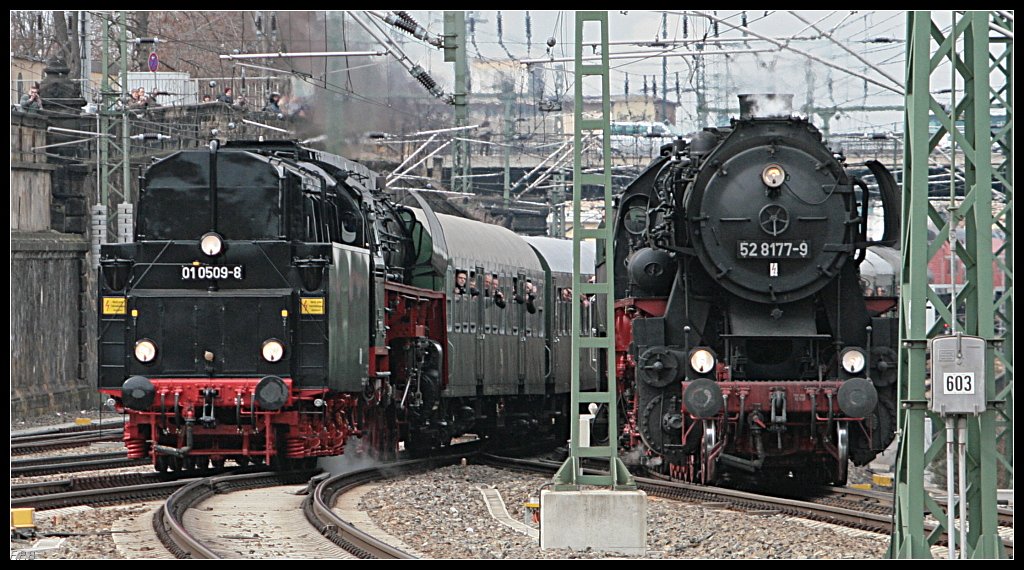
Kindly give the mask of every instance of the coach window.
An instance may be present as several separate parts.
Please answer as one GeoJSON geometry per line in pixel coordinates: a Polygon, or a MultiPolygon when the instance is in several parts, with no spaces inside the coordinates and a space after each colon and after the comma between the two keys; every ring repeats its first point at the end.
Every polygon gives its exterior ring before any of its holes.
{"type": "Polygon", "coordinates": [[[593,336],[594,308],[594,296],[580,293],[578,301],[581,307],[581,321],[580,332],[581,336],[593,336]]]}
{"type": "Polygon", "coordinates": [[[571,317],[571,312],[572,308],[570,304],[572,299],[572,289],[567,287],[558,289],[558,298],[556,303],[557,307],[557,323],[556,325],[559,335],[566,336],[569,332],[569,324],[571,317]]]}
{"type": "Polygon", "coordinates": [[[556,293],[556,297],[553,304],[554,313],[552,318],[554,326],[553,334],[558,335],[563,335],[562,320],[562,316],[564,312],[562,297],[564,289],[559,287],[555,289],[556,293]]]}
{"type": "Polygon", "coordinates": [[[464,324],[463,333],[476,333],[476,322],[479,316],[476,291],[476,276],[477,274],[475,270],[469,270],[468,276],[469,294],[463,297],[462,308],[462,319],[464,324]]]}
{"type": "Polygon", "coordinates": [[[582,311],[581,318],[582,322],[581,327],[581,336],[594,336],[595,314],[595,306],[597,299],[596,295],[580,294],[580,300],[582,311]]]}
{"type": "MultiPolygon", "coordinates": [[[[475,299],[470,293],[461,297],[461,310],[460,319],[463,323],[463,332],[466,333],[470,332],[470,322],[476,318],[476,302],[471,303],[470,301],[475,299]]],[[[468,282],[470,285],[469,292],[473,287],[474,273],[471,269],[469,272],[468,282]]]]}
{"type": "Polygon", "coordinates": [[[521,314],[528,336],[537,336],[537,332],[534,315],[527,310],[526,301],[528,293],[525,280],[524,278],[519,285],[519,291],[518,293],[522,302],[522,307],[521,314]]]}
{"type": "MultiPolygon", "coordinates": [[[[519,335],[519,331],[522,326],[522,320],[519,316],[519,306],[514,304],[515,309],[509,317],[509,329],[517,338],[519,335]]],[[[515,303],[515,294],[516,278],[512,276],[512,302],[515,303]]]]}
{"type": "Polygon", "coordinates": [[[468,278],[469,288],[469,295],[464,297],[462,318],[465,324],[463,332],[475,332],[475,328],[474,324],[478,317],[477,297],[474,293],[476,290],[476,272],[470,269],[468,278]]]}
{"type": "Polygon", "coordinates": [[[484,297],[485,314],[488,324],[493,326],[492,332],[499,335],[501,314],[496,305],[495,288],[495,274],[493,270],[489,268],[483,270],[481,293],[484,297]]]}
{"type": "MultiPolygon", "coordinates": [[[[532,303],[535,308],[535,312],[531,314],[535,324],[535,329],[539,337],[544,338],[546,335],[546,321],[544,317],[544,307],[541,295],[543,288],[544,280],[542,276],[527,282],[530,284],[530,291],[527,292],[527,301],[530,302],[529,298],[531,290],[534,297],[532,303]],[[541,288],[536,286],[537,283],[541,284],[541,288]]],[[[529,307],[527,311],[529,314],[529,307]]]]}
{"type": "Polygon", "coordinates": [[[474,270],[470,270],[468,275],[467,286],[467,292],[470,298],[476,299],[479,294],[479,285],[477,277],[478,273],[474,270]]]}
{"type": "Polygon", "coordinates": [[[489,275],[489,288],[490,302],[496,315],[496,323],[499,324],[498,329],[502,331],[507,330],[507,317],[506,313],[499,304],[499,299],[503,300],[504,292],[501,291],[502,277],[505,277],[505,274],[499,274],[492,271],[489,275]]]}
{"type": "Polygon", "coordinates": [[[537,329],[535,313],[530,313],[527,306],[527,300],[529,293],[525,280],[520,283],[520,298],[523,302],[523,308],[521,313],[523,317],[528,336],[535,337],[540,336],[537,329]]]}
{"type": "Polygon", "coordinates": [[[490,270],[484,268],[483,275],[483,284],[481,290],[484,308],[483,315],[483,323],[486,333],[493,333],[496,331],[492,329],[492,324],[495,320],[493,299],[492,295],[493,279],[490,270]]]}
{"type": "Polygon", "coordinates": [[[483,285],[484,293],[487,297],[487,307],[490,318],[489,322],[493,327],[493,331],[496,335],[500,334],[501,328],[501,320],[505,313],[501,308],[498,303],[499,296],[501,291],[501,275],[496,273],[494,269],[487,269],[483,277],[483,285]]]}
{"type": "Polygon", "coordinates": [[[552,336],[557,336],[559,333],[559,320],[561,311],[559,302],[560,292],[558,288],[553,288],[555,295],[551,306],[552,310],[551,319],[552,329],[549,331],[552,336]]]}
{"type": "MultiPolygon", "coordinates": [[[[446,295],[446,309],[447,331],[452,333],[453,327],[454,314],[453,311],[454,307],[453,305],[454,299],[457,295],[453,294],[446,295]]],[[[446,283],[449,284],[447,290],[452,292],[454,289],[454,274],[452,268],[449,266],[446,271],[446,283]]]]}
{"type": "Polygon", "coordinates": [[[532,278],[524,287],[524,300],[526,304],[526,312],[531,323],[535,336],[543,337],[543,322],[541,308],[539,305],[540,300],[537,296],[539,292],[534,290],[532,278]],[[532,314],[530,311],[531,307],[533,310],[532,314]],[[531,302],[531,294],[533,299],[531,302]]]}
{"type": "MultiPolygon", "coordinates": [[[[502,321],[502,335],[508,335],[511,328],[509,324],[509,319],[512,318],[512,311],[504,310],[501,317],[502,321]]],[[[502,276],[501,283],[503,287],[512,282],[512,276],[506,271],[502,276]]],[[[505,298],[505,307],[508,308],[509,296],[508,292],[507,292],[502,289],[499,290],[505,298]]]]}
{"type": "MultiPolygon", "coordinates": [[[[453,314],[451,319],[455,321],[454,332],[465,332],[464,325],[464,310],[466,296],[457,292],[453,285],[453,293],[451,296],[453,307],[453,314]]],[[[455,269],[455,278],[457,279],[460,272],[465,270],[455,269]]]]}
{"type": "MultiPolygon", "coordinates": [[[[503,300],[506,304],[506,309],[508,309],[509,303],[513,303],[515,292],[515,278],[508,273],[502,273],[500,284],[504,287],[500,291],[503,296],[503,300]],[[505,290],[510,284],[512,289],[505,290]]],[[[501,312],[502,325],[504,334],[509,334],[516,317],[515,318],[516,311],[509,310],[505,310],[501,312]]]]}
{"type": "Polygon", "coordinates": [[[522,326],[528,331],[528,336],[536,336],[536,330],[532,317],[526,309],[526,299],[527,293],[526,282],[526,278],[525,274],[520,274],[519,281],[516,285],[513,291],[514,299],[516,301],[517,311],[520,315],[522,326]]]}
{"type": "Polygon", "coordinates": [[[520,276],[512,278],[511,298],[515,305],[515,318],[519,324],[523,336],[532,336],[532,331],[530,325],[528,316],[521,302],[522,301],[524,292],[523,285],[525,281],[520,273],[520,276]]]}
{"type": "Polygon", "coordinates": [[[568,311],[568,306],[565,302],[565,296],[568,295],[570,299],[572,296],[572,292],[565,288],[560,287],[558,290],[558,299],[555,299],[555,304],[557,307],[557,319],[555,322],[555,326],[558,330],[558,334],[564,337],[565,335],[565,319],[568,318],[565,313],[568,311]]]}

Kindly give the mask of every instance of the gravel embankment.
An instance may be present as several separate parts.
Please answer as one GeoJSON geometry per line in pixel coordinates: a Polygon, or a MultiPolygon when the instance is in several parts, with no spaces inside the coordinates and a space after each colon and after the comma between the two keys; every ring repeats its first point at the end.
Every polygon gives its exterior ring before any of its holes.
{"type": "MultiPolygon", "coordinates": [[[[414,547],[426,556],[438,558],[590,558],[609,557],[607,553],[560,550],[541,551],[533,540],[498,524],[488,513],[477,487],[493,486],[499,490],[513,518],[522,520],[522,504],[532,496],[537,496],[542,485],[550,481],[545,478],[472,465],[467,467],[450,467],[403,479],[386,482],[364,496],[360,504],[378,526],[414,547]]],[[[888,544],[888,536],[854,536],[827,526],[822,528],[795,518],[778,515],[750,515],[739,512],[706,508],[695,504],[648,498],[648,558],[717,558],[740,559],[771,558],[881,558],[888,544]]]]}

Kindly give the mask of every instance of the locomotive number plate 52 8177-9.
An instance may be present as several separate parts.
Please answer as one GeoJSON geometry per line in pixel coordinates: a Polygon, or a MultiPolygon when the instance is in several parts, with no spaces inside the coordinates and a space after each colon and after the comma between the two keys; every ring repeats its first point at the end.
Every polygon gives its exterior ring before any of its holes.
{"type": "Polygon", "coordinates": [[[232,280],[242,280],[244,277],[244,266],[240,265],[218,266],[211,266],[181,265],[181,280],[205,280],[209,279],[232,280]]]}
{"type": "Polygon", "coordinates": [[[807,258],[810,254],[810,247],[807,240],[795,240],[793,241],[739,241],[737,254],[740,259],[793,258],[807,258]]]}

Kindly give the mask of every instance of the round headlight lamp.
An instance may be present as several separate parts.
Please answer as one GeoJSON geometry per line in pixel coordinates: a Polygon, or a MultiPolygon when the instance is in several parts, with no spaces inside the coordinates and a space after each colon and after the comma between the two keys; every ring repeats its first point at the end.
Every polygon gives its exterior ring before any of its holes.
{"type": "Polygon", "coordinates": [[[204,254],[211,256],[216,256],[221,254],[224,249],[223,238],[215,232],[210,232],[205,234],[204,234],[200,240],[200,247],[204,254]]]}
{"type": "Polygon", "coordinates": [[[157,354],[157,347],[154,341],[147,339],[143,339],[135,342],[134,353],[137,360],[143,363],[148,363],[154,360],[157,354]]]}
{"type": "Polygon", "coordinates": [[[866,362],[866,357],[863,351],[858,348],[847,348],[841,355],[841,363],[845,372],[852,374],[858,374],[864,370],[866,362]]]}
{"type": "Polygon", "coordinates": [[[784,183],[786,176],[784,169],[779,164],[771,164],[766,166],[762,172],[762,179],[765,185],[771,188],[776,188],[780,186],[784,183]]]}
{"type": "Polygon", "coordinates": [[[706,374],[715,368],[716,360],[714,355],[709,349],[703,348],[698,348],[691,351],[689,360],[692,369],[699,374],[706,374]]]}
{"type": "Polygon", "coordinates": [[[283,344],[278,339],[268,339],[262,344],[261,353],[263,359],[269,362],[277,362],[282,359],[285,351],[283,344]]]}

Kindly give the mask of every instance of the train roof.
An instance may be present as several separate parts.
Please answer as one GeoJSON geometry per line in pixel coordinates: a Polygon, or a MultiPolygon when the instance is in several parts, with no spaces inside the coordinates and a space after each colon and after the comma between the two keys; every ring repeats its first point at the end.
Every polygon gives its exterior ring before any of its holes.
{"type": "MultiPolygon", "coordinates": [[[[526,236],[522,238],[534,248],[546,261],[551,271],[571,274],[573,270],[573,240],[539,236],[526,236]]],[[[581,245],[581,273],[585,275],[591,275],[595,273],[596,248],[594,242],[584,241],[581,245]]]]}
{"type": "MultiPolygon", "coordinates": [[[[443,231],[449,262],[456,269],[472,269],[478,265],[488,270],[496,270],[500,267],[544,271],[541,263],[533,249],[524,241],[522,237],[503,227],[444,214],[435,214],[443,231]]],[[[417,218],[426,225],[423,210],[412,208],[417,218]]]]}

